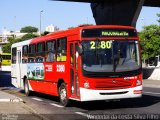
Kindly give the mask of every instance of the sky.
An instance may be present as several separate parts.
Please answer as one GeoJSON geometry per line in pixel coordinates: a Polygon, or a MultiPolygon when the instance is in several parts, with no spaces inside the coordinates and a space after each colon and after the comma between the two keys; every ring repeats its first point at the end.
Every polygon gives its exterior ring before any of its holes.
{"type": "MultiPolygon", "coordinates": [[[[41,13],[41,23],[42,31],[44,31],[47,26],[52,24],[53,25],[58,27],[61,29],[66,29],[70,27],[76,26],[80,24],[88,23],[91,24],[95,24],[92,13],[89,3],[85,3],[65,2],[56,1],[44,0],[0,0],[0,32],[5,29],[9,31],[17,31],[26,26],[33,26],[39,28],[40,28],[40,11],[44,10],[41,13]]],[[[144,25],[157,24],[158,24],[157,19],[159,18],[155,15],[160,12],[160,8],[148,7],[143,7],[141,13],[137,22],[137,30],[140,31],[144,25]]]]}

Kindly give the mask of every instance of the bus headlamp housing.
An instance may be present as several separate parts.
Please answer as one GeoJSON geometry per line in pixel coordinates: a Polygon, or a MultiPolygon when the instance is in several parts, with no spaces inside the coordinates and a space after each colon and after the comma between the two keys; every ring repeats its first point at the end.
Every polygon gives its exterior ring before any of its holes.
{"type": "Polygon", "coordinates": [[[136,82],[136,86],[138,86],[142,84],[141,80],[137,80],[136,82]]]}
{"type": "Polygon", "coordinates": [[[88,82],[84,82],[84,88],[89,88],[89,83],[88,82]]]}

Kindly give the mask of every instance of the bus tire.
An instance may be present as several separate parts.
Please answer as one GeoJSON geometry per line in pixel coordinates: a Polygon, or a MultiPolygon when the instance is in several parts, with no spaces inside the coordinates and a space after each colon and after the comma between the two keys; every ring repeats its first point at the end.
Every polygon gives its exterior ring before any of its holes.
{"type": "Polygon", "coordinates": [[[66,107],[67,105],[68,107],[70,102],[67,96],[66,84],[64,83],[62,83],[59,88],[59,93],[60,103],[64,106],[66,107]]]}
{"type": "Polygon", "coordinates": [[[25,80],[24,85],[24,91],[26,96],[29,96],[31,92],[30,93],[28,81],[29,80],[25,80]]]}

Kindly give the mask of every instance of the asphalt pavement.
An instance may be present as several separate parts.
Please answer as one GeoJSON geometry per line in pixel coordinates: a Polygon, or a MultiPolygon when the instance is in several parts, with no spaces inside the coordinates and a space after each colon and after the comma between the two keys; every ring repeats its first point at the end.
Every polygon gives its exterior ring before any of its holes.
{"type": "Polygon", "coordinates": [[[143,87],[147,87],[156,88],[160,88],[160,80],[154,80],[144,79],[143,82],[143,87]]]}

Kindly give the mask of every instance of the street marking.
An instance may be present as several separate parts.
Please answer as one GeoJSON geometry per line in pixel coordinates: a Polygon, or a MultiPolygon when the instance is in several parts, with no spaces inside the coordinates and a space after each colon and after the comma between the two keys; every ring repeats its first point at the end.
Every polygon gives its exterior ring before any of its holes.
{"type": "Polygon", "coordinates": [[[87,117],[87,114],[85,113],[79,112],[75,112],[75,113],[85,117],[87,117]]]}
{"type": "Polygon", "coordinates": [[[142,92],[145,93],[151,94],[160,95],[160,93],[150,92],[142,92]]]}
{"type": "Polygon", "coordinates": [[[9,97],[8,99],[0,99],[0,102],[10,102],[10,101],[9,97]]]}
{"type": "Polygon", "coordinates": [[[0,99],[0,102],[22,102],[24,101],[20,98],[8,98],[4,99],[0,99]]]}
{"type": "Polygon", "coordinates": [[[33,100],[40,101],[44,101],[38,98],[32,98],[33,100]]]}
{"type": "Polygon", "coordinates": [[[57,104],[51,103],[51,105],[61,108],[65,107],[57,104]]]}

